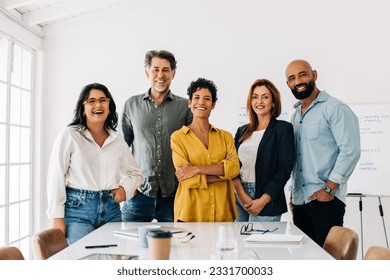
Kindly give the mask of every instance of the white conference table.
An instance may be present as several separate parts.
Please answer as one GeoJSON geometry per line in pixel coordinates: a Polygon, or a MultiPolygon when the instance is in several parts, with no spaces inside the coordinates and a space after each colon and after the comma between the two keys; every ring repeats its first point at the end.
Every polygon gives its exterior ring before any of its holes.
{"type": "MultiPolygon", "coordinates": [[[[247,223],[237,222],[230,223],[152,223],[158,225],[183,228],[196,236],[190,242],[182,243],[184,239],[172,238],[170,259],[177,260],[197,260],[220,259],[216,247],[219,227],[223,226],[231,229],[237,242],[237,259],[284,260],[330,260],[334,258],[309,238],[305,236],[303,243],[298,245],[266,244],[249,244],[244,241],[245,235],[240,235],[241,226],[247,223]]],[[[130,228],[152,224],[150,223],[116,222],[117,223],[108,223],[89,234],[53,256],[49,259],[56,260],[75,260],[82,259],[92,254],[134,255],[138,259],[147,260],[149,252],[147,248],[140,247],[138,238],[114,233],[115,230],[130,228]],[[117,244],[117,247],[86,249],[85,246],[98,245],[103,245],[106,244],[117,244]]],[[[303,232],[290,222],[255,222],[253,224],[255,229],[268,229],[279,228],[273,233],[290,235],[303,234],[303,232]]]]}

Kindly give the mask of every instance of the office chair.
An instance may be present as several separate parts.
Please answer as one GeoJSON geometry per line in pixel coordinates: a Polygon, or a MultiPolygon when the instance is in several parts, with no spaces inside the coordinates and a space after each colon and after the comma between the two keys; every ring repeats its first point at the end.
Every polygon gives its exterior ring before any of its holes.
{"type": "Polygon", "coordinates": [[[329,232],[324,243],[323,248],[326,251],[336,259],[339,260],[355,260],[357,255],[359,238],[356,232],[351,229],[345,227],[333,226],[329,232]]]}
{"type": "Polygon", "coordinates": [[[16,247],[1,247],[0,250],[0,260],[24,260],[24,257],[20,250],[16,247]]]}
{"type": "Polygon", "coordinates": [[[69,246],[69,245],[64,234],[60,229],[56,228],[51,228],[53,229],[48,229],[34,235],[33,240],[33,250],[35,259],[44,260],[50,257],[60,251],[69,246]]]}
{"type": "Polygon", "coordinates": [[[364,260],[390,260],[390,249],[384,247],[376,246],[373,246],[369,247],[364,257],[364,260]]]}

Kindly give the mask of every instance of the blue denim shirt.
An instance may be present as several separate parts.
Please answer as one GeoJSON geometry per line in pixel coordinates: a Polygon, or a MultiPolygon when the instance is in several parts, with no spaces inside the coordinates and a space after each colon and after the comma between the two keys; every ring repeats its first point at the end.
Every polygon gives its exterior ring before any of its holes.
{"type": "Polygon", "coordinates": [[[131,97],[125,102],[122,118],[122,132],[125,140],[132,150],[135,160],[140,168],[144,177],[144,181],[140,187],[140,191],[144,194],[150,197],[156,197],[159,187],[163,197],[174,197],[177,189],[178,184],[172,159],[172,153],[170,145],[170,137],[173,132],[179,129],[184,125],[189,125],[192,121],[192,114],[188,106],[188,99],[175,95],[170,92],[165,98],[163,102],[159,105],[150,97],[149,92],[131,97]]]}
{"type": "Polygon", "coordinates": [[[308,198],[315,192],[322,188],[328,179],[339,184],[339,188],[335,191],[335,196],[345,203],[347,191],[347,182],[355,167],[360,157],[360,135],[358,119],[351,109],[344,103],[331,96],[322,90],[303,115],[301,113],[301,106],[300,101],[294,105],[296,111],[292,116],[291,121],[294,127],[296,153],[295,162],[292,175],[292,184],[291,188],[293,201],[293,204],[300,205],[310,202],[308,198]]]}

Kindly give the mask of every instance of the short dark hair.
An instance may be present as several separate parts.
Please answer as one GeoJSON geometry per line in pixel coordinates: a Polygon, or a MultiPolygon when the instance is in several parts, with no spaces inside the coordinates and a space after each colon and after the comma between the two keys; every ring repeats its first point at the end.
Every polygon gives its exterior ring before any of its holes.
{"type": "Polygon", "coordinates": [[[189,100],[192,100],[193,94],[197,91],[203,88],[209,90],[212,96],[212,103],[214,103],[218,100],[217,95],[217,88],[213,81],[205,79],[206,78],[199,78],[195,81],[192,81],[190,85],[187,90],[187,95],[189,96],[189,100]]]}
{"type": "Polygon", "coordinates": [[[148,51],[145,56],[144,65],[145,68],[150,68],[151,66],[151,62],[154,57],[158,57],[159,58],[168,60],[170,64],[172,70],[176,70],[177,64],[177,62],[174,55],[170,52],[165,50],[150,50],[152,51],[148,51]]]}
{"type": "Polygon", "coordinates": [[[103,91],[106,97],[110,98],[109,107],[110,112],[105,122],[104,127],[107,129],[111,129],[115,131],[118,123],[118,115],[116,111],[116,105],[112,96],[107,87],[101,84],[97,83],[93,83],[87,85],[83,87],[80,94],[74,110],[74,117],[72,121],[68,126],[77,126],[78,128],[87,129],[86,120],[84,106],[84,102],[87,100],[92,89],[95,89],[103,91]]]}

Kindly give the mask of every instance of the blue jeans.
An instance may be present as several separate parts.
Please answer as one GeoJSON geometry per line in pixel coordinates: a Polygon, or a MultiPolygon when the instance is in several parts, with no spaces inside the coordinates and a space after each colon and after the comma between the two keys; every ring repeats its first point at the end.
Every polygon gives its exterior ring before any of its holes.
{"type": "Polygon", "coordinates": [[[108,222],[121,222],[121,215],[120,206],[110,195],[111,191],[107,190],[101,191],[93,191],[83,190],[67,187],[66,189],[67,199],[65,205],[65,212],[66,236],[70,245],[84,236],[108,222]]]}
{"type": "MultiPolygon", "coordinates": [[[[238,222],[261,222],[276,221],[280,221],[281,219],[281,215],[271,216],[255,216],[248,213],[245,209],[238,197],[237,195],[236,198],[236,203],[238,214],[238,218],[235,220],[238,222]]],[[[242,184],[246,193],[253,199],[255,198],[255,192],[256,188],[255,183],[251,182],[251,183],[242,182],[242,184]]]]}
{"type": "Polygon", "coordinates": [[[139,222],[151,222],[154,218],[159,222],[174,222],[173,209],[174,201],[174,197],[162,197],[160,192],[158,192],[157,197],[149,197],[138,191],[135,196],[124,203],[122,209],[122,221],[139,222]]]}

